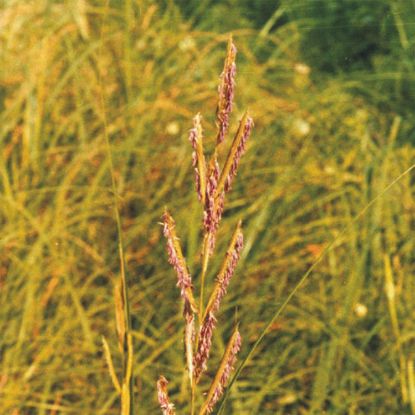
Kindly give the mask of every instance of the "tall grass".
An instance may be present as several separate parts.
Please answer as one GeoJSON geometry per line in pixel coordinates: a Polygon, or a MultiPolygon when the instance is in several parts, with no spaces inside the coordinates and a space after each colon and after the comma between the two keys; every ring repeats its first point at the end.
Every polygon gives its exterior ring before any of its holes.
{"type": "MultiPolygon", "coordinates": [[[[226,158],[219,164],[219,157],[230,128],[234,102],[237,50],[230,36],[223,70],[220,77],[218,102],[216,112],[216,141],[213,152],[207,159],[204,143],[204,132],[200,113],[194,117],[193,126],[189,133],[189,140],[193,146],[192,162],[195,172],[196,193],[203,210],[201,224],[203,237],[200,250],[199,307],[196,299],[195,290],[176,230],[176,224],[170,213],[166,210],[163,216],[163,233],[166,238],[169,261],[177,273],[177,285],[180,289],[183,302],[184,332],[184,344],[191,399],[191,415],[195,414],[199,405],[201,415],[211,413],[225,390],[241,347],[242,339],[237,325],[233,330],[220,363],[202,402],[198,396],[198,385],[207,369],[212,346],[212,339],[218,322],[217,316],[240,258],[243,245],[243,235],[240,219],[232,235],[221,266],[216,276],[214,285],[207,300],[204,295],[210,261],[215,252],[217,234],[225,207],[226,195],[230,191],[253,128],[253,120],[246,111],[240,120],[238,128],[231,143],[228,147],[226,158]]],[[[175,409],[168,397],[166,377],[161,376],[158,382],[158,399],[164,415],[175,415],[175,409]]]]}

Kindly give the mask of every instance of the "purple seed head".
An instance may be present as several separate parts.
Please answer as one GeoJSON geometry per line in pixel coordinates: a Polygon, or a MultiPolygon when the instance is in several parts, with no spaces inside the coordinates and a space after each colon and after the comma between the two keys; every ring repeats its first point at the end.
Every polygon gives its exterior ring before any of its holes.
{"type": "Polygon", "coordinates": [[[237,51],[232,39],[229,40],[227,55],[225,62],[224,68],[220,78],[221,81],[218,88],[219,98],[217,113],[218,134],[217,139],[218,144],[222,143],[229,127],[229,119],[232,111],[234,94],[235,84],[236,68],[235,59],[237,51]]]}
{"type": "Polygon", "coordinates": [[[215,288],[206,310],[206,314],[201,327],[198,348],[195,359],[195,372],[197,381],[199,379],[201,374],[206,370],[211,347],[212,337],[216,322],[217,321],[215,315],[219,309],[221,302],[227,291],[227,288],[237,265],[243,245],[243,235],[239,223],[236,230],[229,248],[223,265],[221,271],[218,276],[215,288]]]}
{"type": "Polygon", "coordinates": [[[218,277],[218,289],[216,293],[212,307],[212,312],[215,313],[219,310],[220,304],[227,291],[230,281],[233,275],[240,257],[240,254],[243,247],[243,236],[242,231],[239,230],[234,244],[231,248],[231,250],[226,253],[227,257],[226,266],[224,270],[218,277]]]}
{"type": "Polygon", "coordinates": [[[167,391],[167,386],[168,382],[164,376],[160,376],[158,382],[157,380],[157,385],[158,399],[163,415],[173,415],[175,414],[174,405],[170,403],[167,391]]]}
{"type": "Polygon", "coordinates": [[[223,362],[224,366],[219,380],[216,384],[215,388],[212,394],[209,394],[209,400],[206,406],[206,412],[211,413],[215,405],[218,401],[222,395],[227,384],[229,380],[230,375],[234,367],[236,361],[236,357],[241,347],[241,337],[239,331],[235,331],[237,332],[232,336],[229,351],[226,355],[226,361],[223,362]]]}
{"type": "Polygon", "coordinates": [[[203,193],[201,175],[200,168],[205,169],[205,162],[203,154],[202,137],[201,117],[198,113],[193,120],[193,128],[189,132],[189,140],[193,148],[192,159],[192,164],[194,168],[195,172],[195,181],[197,194],[200,201],[202,201],[203,197],[203,193]]]}
{"type": "Polygon", "coordinates": [[[224,203],[224,195],[223,193],[216,199],[216,193],[220,172],[218,163],[216,157],[215,157],[210,164],[207,180],[205,205],[203,217],[203,221],[205,230],[209,235],[209,249],[211,255],[215,244],[215,237],[222,215],[224,203]]]}
{"type": "Polygon", "coordinates": [[[224,187],[226,193],[231,189],[232,182],[237,173],[238,165],[239,167],[240,160],[245,151],[247,142],[251,133],[254,124],[252,118],[248,117],[245,123],[242,137],[240,142],[235,153],[231,167],[227,176],[225,180],[225,184],[224,187]]]}
{"type": "Polygon", "coordinates": [[[207,369],[207,363],[209,356],[211,347],[213,331],[215,327],[216,323],[216,319],[213,313],[208,313],[202,324],[199,335],[199,340],[198,349],[194,361],[194,371],[196,380],[198,380],[203,372],[207,369]]]}
{"type": "Polygon", "coordinates": [[[192,281],[185,262],[175,230],[175,221],[167,211],[163,214],[163,232],[167,242],[167,249],[169,262],[175,270],[177,275],[177,286],[180,288],[181,294],[185,304],[185,314],[187,309],[194,310],[194,300],[191,295],[192,285],[192,281]]]}

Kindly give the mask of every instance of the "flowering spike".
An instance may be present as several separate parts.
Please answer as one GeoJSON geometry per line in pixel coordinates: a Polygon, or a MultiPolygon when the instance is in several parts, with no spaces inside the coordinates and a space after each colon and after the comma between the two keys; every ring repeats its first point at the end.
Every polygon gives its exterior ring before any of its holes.
{"type": "Polygon", "coordinates": [[[109,346],[105,338],[106,337],[102,337],[102,341],[104,350],[104,354],[105,358],[107,364],[111,379],[115,388],[120,395],[121,392],[121,388],[120,383],[117,376],[114,368],[113,361],[109,346]]]}
{"type": "Polygon", "coordinates": [[[197,307],[193,295],[193,289],[191,277],[188,270],[175,229],[175,222],[174,220],[167,210],[166,210],[163,216],[163,226],[164,224],[163,233],[167,240],[167,249],[169,258],[169,262],[174,268],[177,274],[178,281],[176,285],[180,288],[182,297],[185,305],[184,310],[185,310],[185,314],[193,312],[193,313],[197,312],[197,307]]]}
{"type": "Polygon", "coordinates": [[[123,350],[125,342],[126,332],[126,320],[124,314],[124,310],[125,304],[123,294],[122,286],[122,282],[115,285],[114,290],[115,311],[116,323],[116,329],[118,337],[118,342],[120,350],[123,350]]]}
{"type": "Polygon", "coordinates": [[[225,192],[227,192],[231,189],[231,185],[233,180],[236,175],[238,166],[241,158],[245,151],[246,143],[250,135],[253,126],[253,122],[252,118],[248,117],[244,127],[242,138],[238,146],[229,172],[227,176],[225,181],[224,188],[225,192]]]}
{"type": "Polygon", "coordinates": [[[218,89],[219,95],[219,100],[217,110],[217,125],[218,127],[217,144],[222,143],[229,127],[229,118],[232,111],[235,83],[236,67],[235,60],[237,51],[232,39],[232,37],[229,38],[226,57],[223,71],[220,77],[221,82],[218,89]]]}
{"type": "Polygon", "coordinates": [[[236,356],[241,347],[241,337],[238,328],[235,328],[221,361],[219,368],[211,385],[205,402],[200,412],[200,415],[204,415],[212,412],[215,405],[221,397],[228,382],[231,372],[236,361],[236,356]]]}
{"type": "Polygon", "coordinates": [[[163,415],[175,415],[174,404],[170,403],[167,390],[167,386],[168,382],[164,376],[160,376],[158,381],[157,382],[158,402],[159,400],[160,407],[163,413],[163,415]]]}
{"type": "Polygon", "coordinates": [[[203,132],[201,124],[201,115],[198,113],[193,120],[193,128],[189,132],[189,140],[191,143],[193,148],[192,161],[193,166],[195,170],[195,177],[196,189],[198,196],[199,200],[204,204],[205,203],[206,185],[206,163],[204,154],[203,149],[203,132]]]}
{"type": "Polygon", "coordinates": [[[233,235],[220,270],[216,280],[216,283],[205,312],[211,312],[216,313],[219,309],[220,304],[227,290],[227,288],[232,277],[240,257],[240,254],[243,247],[243,235],[241,227],[241,221],[239,221],[233,235]]]}
{"type": "Polygon", "coordinates": [[[187,313],[185,311],[185,316],[186,322],[184,339],[185,345],[185,350],[186,360],[191,387],[193,386],[194,376],[194,365],[193,348],[195,337],[194,315],[191,312],[187,313]]]}
{"type": "Polygon", "coordinates": [[[245,151],[246,143],[249,137],[253,127],[253,120],[246,112],[240,121],[239,127],[231,146],[217,185],[216,196],[217,198],[223,190],[226,192],[230,190],[232,181],[236,174],[240,159],[242,155],[245,151]]]}
{"type": "Polygon", "coordinates": [[[243,245],[243,236],[241,228],[241,222],[239,221],[233,235],[216,281],[214,289],[210,297],[203,317],[200,331],[198,348],[195,358],[195,372],[196,382],[200,379],[201,374],[206,370],[207,366],[206,364],[209,357],[213,333],[216,323],[215,313],[219,310],[220,304],[227,290],[227,288],[235,270],[243,245]]]}
{"type": "Polygon", "coordinates": [[[197,384],[202,374],[207,368],[207,361],[209,357],[211,347],[213,331],[215,327],[216,323],[216,319],[212,312],[208,312],[205,317],[201,326],[199,336],[199,340],[197,352],[194,361],[194,375],[197,384]]]}
{"type": "Polygon", "coordinates": [[[209,255],[212,253],[215,245],[215,236],[221,219],[224,206],[224,191],[217,199],[216,197],[218,180],[220,175],[216,154],[212,158],[209,165],[206,189],[206,197],[205,202],[204,217],[203,219],[205,231],[209,239],[208,243],[209,251],[209,255]]]}

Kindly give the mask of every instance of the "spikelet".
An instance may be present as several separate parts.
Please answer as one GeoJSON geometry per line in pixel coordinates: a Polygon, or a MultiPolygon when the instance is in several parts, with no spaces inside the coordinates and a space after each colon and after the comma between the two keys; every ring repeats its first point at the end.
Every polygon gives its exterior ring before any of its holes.
{"type": "Polygon", "coordinates": [[[227,53],[223,71],[220,77],[221,82],[218,89],[219,97],[217,112],[217,124],[218,128],[217,141],[218,144],[222,143],[229,128],[229,120],[233,105],[235,83],[236,67],[235,60],[237,51],[231,36],[228,42],[227,53]]]}
{"type": "Polygon", "coordinates": [[[220,173],[219,168],[218,162],[215,154],[212,158],[209,164],[207,179],[206,194],[206,198],[203,221],[204,223],[205,232],[213,234],[216,232],[219,222],[217,211],[215,204],[215,197],[220,173]]]}
{"type": "Polygon", "coordinates": [[[195,376],[194,371],[194,359],[193,352],[195,337],[195,331],[194,314],[190,313],[185,313],[185,321],[186,319],[185,330],[184,340],[185,346],[185,353],[188,372],[191,388],[193,385],[195,376]]]}
{"type": "Polygon", "coordinates": [[[224,207],[224,192],[221,193],[219,197],[217,197],[217,188],[220,172],[216,154],[215,152],[210,162],[207,177],[206,194],[203,221],[205,232],[208,238],[208,255],[212,254],[214,249],[216,238],[216,234],[222,215],[224,207]]]}
{"type": "Polygon", "coordinates": [[[206,370],[206,364],[209,357],[213,333],[216,323],[215,313],[219,310],[220,304],[226,292],[230,281],[233,275],[238,262],[243,245],[243,236],[241,228],[241,221],[239,221],[233,234],[223,262],[221,267],[212,293],[210,297],[202,320],[202,324],[200,330],[198,346],[194,365],[196,382],[200,379],[201,374],[206,370]]]}
{"type": "Polygon", "coordinates": [[[221,301],[226,293],[227,288],[237,266],[243,246],[243,235],[241,227],[241,221],[239,221],[233,234],[223,262],[217,278],[215,286],[205,311],[215,313],[218,311],[221,301]]]}
{"type": "Polygon", "coordinates": [[[184,337],[186,359],[191,386],[194,378],[193,360],[194,326],[194,313],[197,313],[196,303],[193,296],[193,288],[191,279],[175,230],[175,222],[167,210],[166,210],[163,216],[164,224],[164,234],[167,240],[167,248],[169,257],[169,261],[176,271],[178,278],[177,286],[181,289],[181,295],[184,302],[183,313],[185,320],[185,330],[184,337]]]}
{"type": "Polygon", "coordinates": [[[200,412],[200,415],[204,415],[212,412],[215,405],[221,397],[228,382],[231,372],[236,361],[236,357],[241,347],[241,337],[238,328],[236,327],[229,341],[218,370],[214,379],[211,385],[205,401],[200,412]]]}
{"type": "Polygon", "coordinates": [[[216,197],[219,197],[222,191],[229,192],[233,180],[236,175],[241,157],[245,151],[247,141],[251,133],[253,126],[253,120],[246,111],[245,113],[240,121],[238,129],[228,153],[226,161],[220,176],[216,191],[216,197]]]}
{"type": "Polygon", "coordinates": [[[185,305],[184,310],[185,314],[191,312],[195,313],[197,310],[196,303],[193,296],[192,282],[179,242],[175,229],[175,222],[174,220],[167,210],[166,210],[163,216],[163,232],[167,242],[167,247],[169,262],[173,267],[177,274],[177,285],[181,291],[181,295],[185,305]]]}
{"type": "Polygon", "coordinates": [[[192,164],[195,170],[195,177],[196,189],[199,201],[201,201],[203,205],[205,204],[206,190],[206,163],[203,148],[203,133],[201,123],[201,115],[198,113],[193,120],[193,128],[189,132],[189,140],[191,143],[194,150],[192,156],[192,164]]]}
{"type": "Polygon", "coordinates": [[[106,337],[102,337],[102,341],[104,350],[104,354],[105,358],[107,364],[111,379],[115,388],[120,395],[121,393],[121,388],[117,375],[116,375],[113,363],[112,357],[109,346],[105,338],[106,337]]]}
{"type": "Polygon", "coordinates": [[[207,368],[207,361],[209,357],[212,341],[213,330],[214,330],[216,323],[216,319],[212,312],[205,313],[206,314],[199,332],[199,341],[196,355],[194,361],[194,376],[197,384],[199,380],[201,375],[207,368]]]}
{"type": "Polygon", "coordinates": [[[117,283],[114,287],[115,314],[116,318],[116,327],[120,351],[123,351],[125,343],[126,329],[126,323],[124,314],[124,310],[125,304],[123,296],[122,283],[117,283]]]}
{"type": "Polygon", "coordinates": [[[164,376],[160,376],[158,382],[157,380],[157,385],[158,399],[163,415],[175,415],[174,404],[170,403],[167,390],[167,386],[168,382],[164,376]]]}
{"type": "Polygon", "coordinates": [[[243,131],[241,139],[236,148],[236,151],[234,155],[230,170],[226,178],[224,188],[226,193],[231,189],[231,185],[233,180],[236,175],[240,160],[245,151],[246,147],[246,143],[251,133],[253,126],[253,121],[251,117],[247,117],[246,121],[243,127],[243,131]]]}

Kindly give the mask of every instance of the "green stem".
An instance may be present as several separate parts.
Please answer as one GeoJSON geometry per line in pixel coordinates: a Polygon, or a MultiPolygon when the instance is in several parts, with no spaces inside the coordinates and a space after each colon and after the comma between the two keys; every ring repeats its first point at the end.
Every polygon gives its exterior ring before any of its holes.
{"type": "MultiPolygon", "coordinates": [[[[123,367],[124,380],[128,374],[129,392],[129,411],[130,415],[134,414],[133,383],[132,365],[129,363],[132,362],[132,349],[130,336],[131,328],[131,319],[130,308],[128,298],[128,289],[127,278],[125,270],[125,261],[124,248],[122,234],[122,226],[118,203],[117,191],[111,147],[108,130],[108,124],[106,111],[104,87],[102,73],[101,60],[99,55],[97,61],[98,73],[99,95],[100,107],[104,130],[104,136],[106,147],[106,152],[111,179],[111,186],[113,197],[113,206],[116,223],[118,240],[118,248],[120,263],[120,272],[121,276],[122,292],[124,303],[124,308],[123,312],[125,321],[126,330],[124,340],[123,367]]],[[[109,1],[107,0],[105,9],[105,13],[101,28],[101,41],[100,54],[102,57],[103,51],[103,39],[105,20],[108,11],[109,1]]]]}
{"type": "Polygon", "coordinates": [[[191,389],[191,415],[194,415],[195,413],[195,403],[196,387],[196,383],[194,377],[193,379],[193,383],[191,389]]]}

